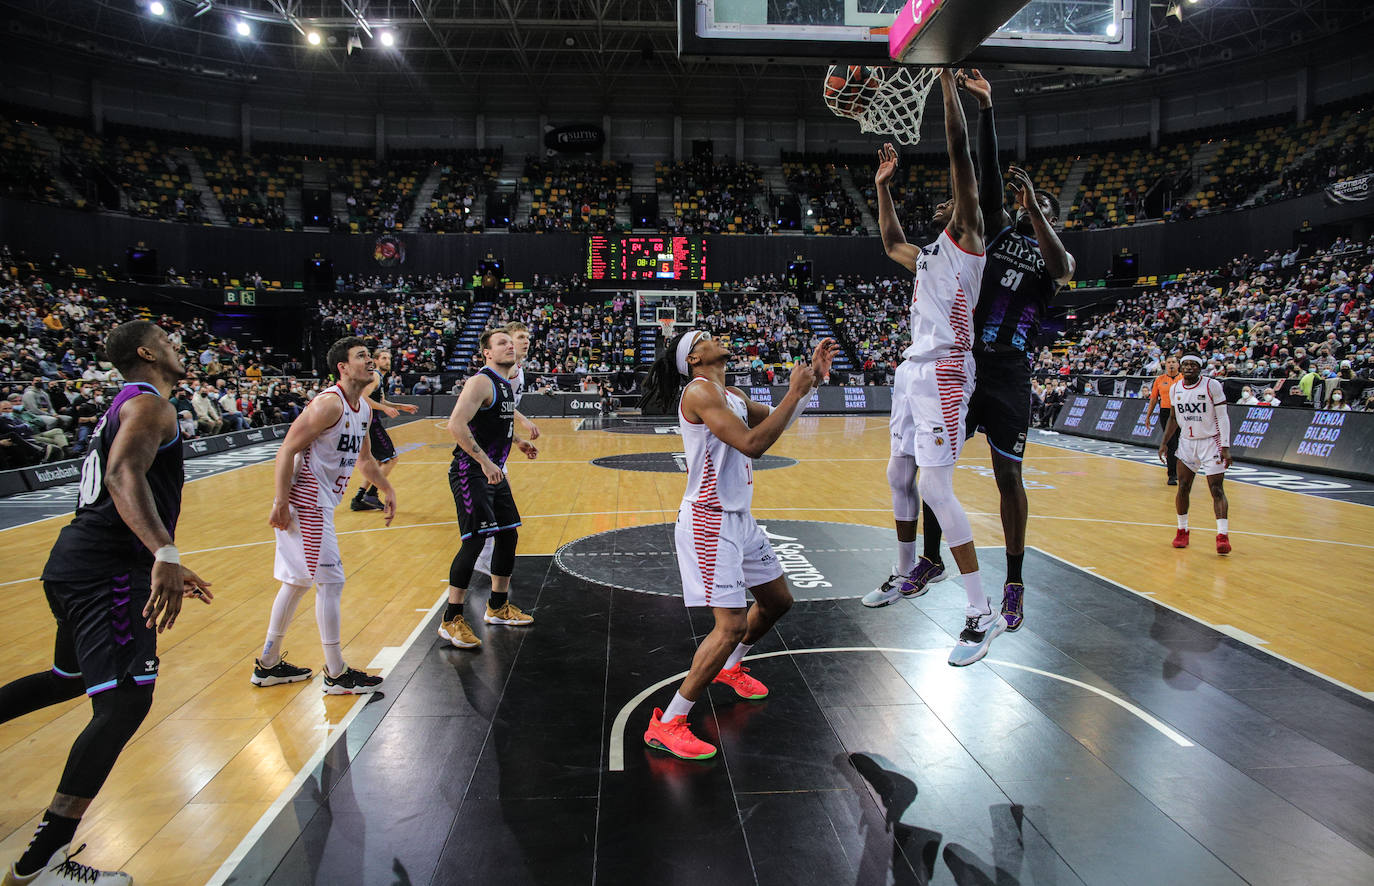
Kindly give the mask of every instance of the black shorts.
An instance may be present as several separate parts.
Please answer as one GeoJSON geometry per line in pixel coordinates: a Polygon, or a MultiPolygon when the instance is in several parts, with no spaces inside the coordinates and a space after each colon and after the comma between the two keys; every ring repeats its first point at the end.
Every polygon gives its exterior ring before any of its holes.
{"type": "Polygon", "coordinates": [[[381,464],[396,458],[397,454],[393,443],[386,429],[374,414],[373,420],[370,425],[369,430],[370,445],[373,458],[381,464]]]}
{"type": "Polygon", "coordinates": [[[969,403],[966,422],[966,435],[970,437],[980,430],[984,432],[992,448],[1002,456],[1019,462],[1023,458],[1032,409],[1031,374],[1024,354],[1001,355],[975,352],[975,387],[969,403]]]}
{"type": "Polygon", "coordinates": [[[452,466],[449,473],[450,486],[454,496],[461,539],[466,540],[474,535],[488,536],[500,531],[517,527],[521,524],[521,519],[507,478],[495,485],[489,484],[480,469],[465,469],[452,466]]]}
{"type": "Polygon", "coordinates": [[[66,581],[44,580],[45,594],[57,624],[53,671],[61,676],[82,678],[88,697],[112,689],[128,678],[138,685],[150,685],[157,679],[159,663],[156,648],[156,631],[147,627],[142,612],[151,594],[151,572],[135,568],[122,575],[92,580],[66,581]]]}

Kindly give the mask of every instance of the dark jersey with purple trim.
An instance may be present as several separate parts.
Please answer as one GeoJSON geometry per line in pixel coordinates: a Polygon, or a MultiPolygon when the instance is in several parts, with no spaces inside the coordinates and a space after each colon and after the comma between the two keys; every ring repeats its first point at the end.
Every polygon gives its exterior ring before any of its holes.
{"type": "MultiPolygon", "coordinates": [[[[73,519],[61,532],[43,572],[44,580],[69,580],[112,575],[114,570],[123,573],[131,566],[150,568],[154,558],[121,517],[105,484],[110,452],[120,427],[120,410],[125,403],[139,395],[162,396],[151,384],[135,382],[126,385],[114,399],[92,433],[90,447],[82,465],[77,508],[73,519]]],[[[160,521],[173,538],[179,515],[184,481],[184,458],[179,432],[173,440],[159,448],[146,474],[160,521]]]]}
{"type": "MultiPolygon", "coordinates": [[[[493,398],[492,403],[479,409],[468,426],[477,444],[498,467],[504,467],[513,441],[513,424],[516,405],[515,398],[510,382],[485,365],[479,372],[491,381],[493,388],[493,398]]],[[[459,446],[455,446],[453,452],[456,468],[481,472],[481,466],[459,446]]]]}
{"type": "Polygon", "coordinates": [[[1014,350],[1024,353],[1029,361],[1031,343],[1039,333],[1043,319],[1059,285],[1048,273],[1036,240],[1016,231],[1015,226],[1008,226],[996,235],[988,245],[979,298],[974,315],[975,351],[1010,353],[1014,350]]]}

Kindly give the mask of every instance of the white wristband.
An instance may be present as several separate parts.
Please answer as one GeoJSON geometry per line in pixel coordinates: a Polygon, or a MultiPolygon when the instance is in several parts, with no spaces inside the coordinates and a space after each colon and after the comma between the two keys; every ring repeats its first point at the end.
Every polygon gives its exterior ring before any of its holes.
{"type": "Polygon", "coordinates": [[[154,554],[155,561],[168,563],[179,564],[180,562],[178,549],[173,545],[165,545],[157,550],[154,554]]]}

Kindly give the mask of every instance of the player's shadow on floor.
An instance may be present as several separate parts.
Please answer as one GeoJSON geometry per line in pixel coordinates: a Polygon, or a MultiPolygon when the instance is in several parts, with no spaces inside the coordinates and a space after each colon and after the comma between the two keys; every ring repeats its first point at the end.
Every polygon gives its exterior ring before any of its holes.
{"type": "Polygon", "coordinates": [[[1215,650],[1220,643],[1221,635],[1213,631],[1200,632],[1196,623],[1157,605],[1149,632],[1151,638],[1167,651],[1161,670],[1162,680],[1173,689],[1191,690],[1204,681],[1200,676],[1188,670],[1190,664],[1196,664],[1215,650]]]}

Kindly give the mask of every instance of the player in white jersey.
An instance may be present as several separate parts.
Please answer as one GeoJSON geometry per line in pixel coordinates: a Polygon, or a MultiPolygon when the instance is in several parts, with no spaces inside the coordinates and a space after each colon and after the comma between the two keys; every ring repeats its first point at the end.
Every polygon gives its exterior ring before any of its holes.
{"type": "Polygon", "coordinates": [[[368,431],[373,412],[362,394],[373,377],[374,363],[362,338],[347,337],[332,344],[326,361],[339,375],[339,382],[320,392],[293,422],[275,459],[275,496],[268,523],[277,531],[274,577],[282,583],[275,600],[261,657],[256,661],[251,683],[261,687],[310,679],[311,669],[288,664],[280,647],[298,603],[313,584],[316,588],[316,617],[325,656],[324,693],[353,694],[374,692],[382,678],[346,666],[341,653],[341,597],[345,580],[334,527],[334,511],[344,495],[355,469],[377,486],[384,501],[384,518],[389,526],[395,514],[396,494],[372,455],[368,431]]]}
{"type": "MultiPolygon", "coordinates": [[[[525,387],[525,377],[523,369],[523,361],[527,356],[530,345],[530,334],[525,324],[518,321],[510,321],[501,328],[510,335],[515,345],[516,362],[510,374],[509,378],[516,407],[515,420],[524,426],[527,441],[537,440],[541,433],[537,425],[519,411],[518,406],[525,387]]],[[[478,557],[473,570],[491,576],[491,560],[495,544],[493,537],[489,537],[478,557]]],[[[517,444],[523,438],[517,433],[514,438],[517,444]]],[[[508,472],[508,465],[503,468],[508,472]]]]}
{"type": "MultiPolygon", "coordinates": [[[[382,416],[395,419],[400,413],[415,414],[418,409],[417,405],[392,402],[386,398],[385,381],[391,370],[392,355],[389,349],[382,348],[373,353],[375,365],[372,382],[363,390],[363,397],[374,412],[369,428],[370,444],[374,459],[380,464],[383,475],[388,478],[399,460],[394,444],[384,426],[382,416]]],[[[375,486],[363,483],[350,504],[351,510],[384,510],[375,486]]]]}
{"type": "Polygon", "coordinates": [[[685,759],[708,759],[717,748],[693,735],[685,718],[710,683],[724,683],[745,699],[765,698],[769,690],[741,664],[748,651],[791,606],[792,598],[781,567],[769,541],[750,513],[753,490],[753,459],[763,455],[800,413],[818,379],[827,375],[838,346],[828,338],[817,344],[810,363],[798,363],[792,371],[788,392],[775,409],[749,400],[736,388],[725,386],[725,367],[732,354],[706,331],[689,330],[669,341],[645,380],[643,399],[663,409],[677,407],[688,469],[688,481],[675,528],[675,544],[686,606],[711,606],[716,624],[697,649],[689,672],[666,710],[655,709],[644,736],[646,744],[685,759]],[[755,604],[747,608],[746,590],[754,596],[755,604]]]}
{"type": "Polygon", "coordinates": [[[1188,354],[1181,358],[1181,378],[1171,386],[1170,397],[1173,407],[1168,420],[1160,450],[1161,461],[1168,457],[1168,442],[1177,431],[1179,435],[1177,453],[1178,485],[1176,493],[1177,532],[1172,544],[1176,548],[1186,548],[1189,543],[1188,513],[1190,492],[1195,475],[1201,474],[1206,478],[1217,523],[1216,549],[1219,554],[1230,554],[1228,518],[1229,507],[1224,488],[1224,472],[1232,463],[1229,450],[1230,426],[1223,386],[1217,379],[1202,376],[1202,360],[1198,355],[1188,354]]]}
{"type": "Polygon", "coordinates": [[[887,472],[900,548],[897,570],[882,586],[865,596],[863,604],[874,607],[925,594],[930,582],[944,578],[943,565],[929,557],[914,560],[918,497],[938,521],[961,573],[967,600],[965,625],[949,658],[950,665],[963,666],[983,658],[993,638],[1006,629],[1006,621],[983,592],[971,525],[954,492],[952,476],[965,439],[964,424],[974,385],[973,320],[985,259],[982,217],[964,113],[952,70],[940,73],[953,196],[935,208],[933,223],[939,234],[931,244],[920,248],[906,241],[888,188],[897,164],[897,151],[888,143],[879,152],[880,165],[875,177],[879,202],[879,222],[886,255],[916,274],[909,324],[912,341],[896,374],[890,423],[892,438],[887,472]]]}

